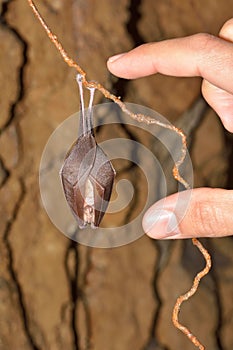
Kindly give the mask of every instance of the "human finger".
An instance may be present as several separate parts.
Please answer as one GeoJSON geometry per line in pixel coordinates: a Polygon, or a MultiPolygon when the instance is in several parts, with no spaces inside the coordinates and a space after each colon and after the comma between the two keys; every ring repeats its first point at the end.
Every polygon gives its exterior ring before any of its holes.
{"type": "MultiPolygon", "coordinates": [[[[186,213],[184,217],[180,217],[179,209],[177,211],[177,199],[179,194],[177,193],[155,203],[145,214],[143,220],[143,227],[146,234],[151,237],[157,239],[177,239],[199,237],[221,237],[233,235],[233,190],[229,190],[205,188],[201,188],[192,190],[190,202],[186,213]]],[[[181,193],[185,196],[185,191],[181,193]]]]}
{"type": "Polygon", "coordinates": [[[183,77],[194,76],[201,76],[212,84],[233,94],[233,86],[232,82],[233,70],[233,43],[215,36],[208,34],[200,33],[188,37],[172,39],[159,42],[151,43],[142,45],[126,53],[110,58],[107,63],[109,71],[118,76],[129,79],[133,79],[154,74],[159,72],[166,75],[183,77]]]}

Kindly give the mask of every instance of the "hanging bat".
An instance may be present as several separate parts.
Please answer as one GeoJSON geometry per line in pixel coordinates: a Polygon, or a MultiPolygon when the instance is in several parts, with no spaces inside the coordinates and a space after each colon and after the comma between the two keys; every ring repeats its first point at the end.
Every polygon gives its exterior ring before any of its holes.
{"type": "Polygon", "coordinates": [[[77,140],[73,145],[67,154],[60,173],[63,187],[66,199],[70,207],[72,212],[76,219],[80,228],[83,228],[90,224],[92,228],[99,227],[101,221],[106,211],[110,198],[115,175],[115,171],[111,163],[108,159],[106,155],[96,142],[93,130],[93,108],[94,88],[90,88],[90,99],[88,108],[85,111],[84,104],[82,81],[82,76],[78,73],[77,80],[79,87],[81,111],[80,110],[79,136],[77,140]]]}

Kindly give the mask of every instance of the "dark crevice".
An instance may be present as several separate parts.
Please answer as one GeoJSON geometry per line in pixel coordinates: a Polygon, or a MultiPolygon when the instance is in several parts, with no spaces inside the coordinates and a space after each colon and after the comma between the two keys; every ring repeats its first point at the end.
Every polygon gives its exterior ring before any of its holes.
{"type": "Polygon", "coordinates": [[[162,251],[160,246],[159,243],[155,242],[154,241],[154,245],[156,249],[157,253],[157,260],[154,269],[154,275],[152,283],[154,296],[157,302],[157,306],[155,311],[154,314],[151,325],[151,330],[150,332],[152,340],[154,337],[156,340],[156,330],[159,319],[160,314],[162,305],[162,301],[158,288],[158,281],[161,269],[160,268],[160,264],[162,255],[162,251]]]}
{"type": "Polygon", "coordinates": [[[71,323],[70,325],[72,330],[73,338],[73,350],[80,350],[79,341],[79,337],[78,332],[76,327],[77,321],[77,305],[79,297],[78,281],[79,271],[79,258],[78,247],[77,243],[71,240],[70,240],[65,256],[65,260],[64,262],[66,274],[67,276],[69,289],[71,305],[71,323]],[[69,260],[72,260],[72,267],[69,261],[69,260]]]}
{"type": "Polygon", "coordinates": [[[18,160],[17,165],[19,161],[23,156],[24,154],[23,141],[23,137],[20,124],[18,123],[15,124],[15,129],[17,137],[17,146],[18,156],[18,160]]]}
{"type": "MultiPolygon", "coordinates": [[[[218,347],[218,350],[225,350],[225,347],[223,346],[222,337],[223,316],[223,305],[222,305],[220,292],[219,281],[217,274],[216,268],[217,264],[217,260],[216,262],[213,262],[212,267],[210,271],[210,278],[212,279],[213,285],[213,290],[215,301],[216,310],[217,316],[217,320],[214,333],[215,335],[216,343],[218,347]]],[[[207,242],[209,243],[206,242],[208,249],[211,254],[213,261],[215,260],[214,255],[214,250],[210,241],[207,242]]]]}
{"type": "Polygon", "coordinates": [[[157,326],[160,320],[160,315],[163,303],[160,294],[158,287],[159,283],[159,279],[161,274],[165,267],[168,261],[168,258],[170,254],[170,247],[172,243],[168,242],[162,242],[153,242],[155,248],[157,253],[157,258],[155,263],[153,280],[152,281],[152,287],[154,295],[157,305],[152,319],[150,328],[149,337],[147,341],[145,346],[143,346],[142,350],[170,350],[158,341],[157,326]]]}
{"type": "Polygon", "coordinates": [[[130,81],[126,79],[120,78],[112,78],[111,85],[111,89],[112,93],[118,96],[120,96],[121,99],[124,100],[127,93],[129,82],[130,84],[130,81]]]}
{"type": "Polygon", "coordinates": [[[5,16],[8,10],[8,5],[13,1],[15,0],[6,0],[4,1],[3,1],[1,6],[2,6],[0,17],[0,21],[1,23],[5,22],[5,16]]]}
{"type": "MultiPolygon", "coordinates": [[[[135,46],[139,45],[145,42],[138,29],[138,24],[141,18],[140,9],[141,4],[141,0],[130,0],[127,8],[129,13],[129,17],[127,22],[125,24],[126,29],[128,34],[131,39],[134,47],[135,46]]],[[[110,83],[110,89],[113,94],[119,95],[123,101],[126,96],[130,82],[130,81],[125,79],[112,77],[110,83]]],[[[122,122],[121,111],[118,112],[118,117],[121,122],[119,125],[124,131],[127,135],[129,139],[133,140],[138,141],[135,134],[130,130],[126,124],[122,122]]],[[[96,134],[100,131],[103,126],[96,127],[96,134]]]]}
{"type": "Polygon", "coordinates": [[[130,0],[128,8],[130,16],[129,15],[129,19],[125,26],[126,26],[127,31],[131,37],[131,38],[133,42],[134,46],[138,46],[144,43],[145,42],[143,37],[140,33],[139,29],[138,28],[138,24],[140,21],[142,17],[141,13],[140,12],[140,8],[142,1],[143,0],[130,0]]]}
{"type": "MultiPolygon", "coordinates": [[[[128,34],[129,37],[132,41],[133,46],[137,46],[145,42],[144,38],[141,35],[138,29],[138,24],[141,18],[140,8],[141,2],[141,0],[130,0],[127,8],[129,13],[129,17],[127,22],[125,24],[126,30],[128,34]]],[[[116,79],[117,78],[112,78],[111,85],[111,91],[121,97],[122,100],[124,100],[127,93],[130,82],[129,80],[124,79],[120,78],[116,79]]],[[[120,124],[123,129],[127,132],[131,139],[135,139],[134,135],[130,135],[129,131],[125,124],[120,124]]]]}
{"type": "Polygon", "coordinates": [[[83,291],[79,294],[81,294],[81,298],[85,314],[85,315],[86,333],[87,331],[85,342],[85,350],[89,350],[92,349],[92,333],[91,318],[90,307],[88,301],[88,300],[84,292],[83,291]]]}
{"type": "Polygon", "coordinates": [[[224,350],[224,349],[221,337],[222,327],[222,323],[223,319],[222,316],[223,312],[222,308],[221,297],[219,291],[219,286],[218,279],[216,275],[216,272],[214,267],[212,267],[212,269],[210,273],[210,275],[214,284],[214,290],[215,302],[217,314],[217,322],[215,330],[215,334],[216,342],[218,346],[218,350],[224,350]]]}
{"type": "Polygon", "coordinates": [[[10,175],[10,173],[7,168],[6,168],[2,159],[0,157],[0,170],[1,174],[0,181],[0,189],[5,185],[10,175]]]}
{"type": "Polygon", "coordinates": [[[91,248],[87,247],[86,262],[86,267],[82,277],[80,276],[79,269],[80,265],[80,261],[78,249],[78,244],[71,240],[67,248],[64,261],[65,269],[68,281],[69,291],[70,296],[69,299],[71,302],[71,326],[73,337],[73,350],[80,350],[80,340],[79,333],[77,327],[78,303],[82,303],[84,309],[86,330],[85,350],[91,350],[92,329],[90,311],[88,300],[85,294],[85,288],[87,284],[87,276],[92,266],[91,261],[91,248]]]}
{"type": "Polygon", "coordinates": [[[8,269],[16,289],[23,324],[25,333],[32,349],[35,350],[39,350],[41,349],[37,346],[29,327],[29,321],[25,305],[23,293],[17,274],[14,267],[14,261],[13,250],[10,241],[10,235],[13,225],[17,218],[26,193],[24,183],[20,180],[21,188],[21,192],[18,200],[14,208],[11,218],[7,223],[4,233],[3,238],[4,243],[7,250],[8,258],[8,269]]]}
{"type": "Polygon", "coordinates": [[[225,130],[225,135],[226,145],[228,152],[228,166],[227,177],[226,188],[229,189],[233,189],[233,138],[231,133],[225,130]]]}
{"type": "Polygon", "coordinates": [[[21,64],[18,70],[17,84],[18,88],[18,92],[14,102],[13,101],[10,107],[9,116],[6,122],[3,126],[0,131],[0,134],[5,131],[16,117],[16,109],[18,105],[23,99],[25,95],[24,78],[24,76],[25,68],[28,62],[27,53],[28,55],[28,45],[24,38],[21,35],[14,27],[7,22],[6,17],[8,10],[9,4],[15,0],[12,0],[3,2],[2,6],[2,10],[0,16],[0,21],[1,25],[14,35],[14,36],[17,40],[21,46],[22,50],[22,55],[21,53],[22,60],[21,64]]]}
{"type": "Polygon", "coordinates": [[[92,346],[92,325],[90,307],[88,302],[88,298],[86,297],[85,290],[86,285],[87,287],[88,281],[88,274],[89,274],[91,270],[93,265],[92,266],[91,256],[92,248],[88,247],[87,246],[86,257],[86,266],[85,270],[83,274],[82,282],[79,288],[80,296],[83,306],[85,314],[86,333],[85,350],[91,350],[92,346]]]}

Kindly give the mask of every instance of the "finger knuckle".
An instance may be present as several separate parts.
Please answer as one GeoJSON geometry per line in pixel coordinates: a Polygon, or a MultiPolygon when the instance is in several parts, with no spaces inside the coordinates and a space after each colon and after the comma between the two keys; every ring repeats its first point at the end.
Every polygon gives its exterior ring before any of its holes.
{"type": "Polygon", "coordinates": [[[217,230],[221,229],[224,227],[224,223],[220,221],[222,221],[217,209],[212,205],[210,203],[204,202],[199,202],[194,205],[192,212],[192,219],[193,227],[196,233],[197,234],[201,236],[214,236],[217,230]]]}
{"type": "Polygon", "coordinates": [[[203,76],[204,72],[202,68],[206,66],[206,62],[210,62],[213,61],[214,57],[214,53],[216,50],[218,46],[219,42],[219,38],[218,38],[213,35],[206,33],[199,33],[195,35],[194,34],[193,43],[193,47],[196,54],[197,69],[199,72],[199,76],[203,76]]]}
{"type": "Polygon", "coordinates": [[[211,50],[213,46],[216,42],[216,40],[217,38],[213,35],[206,33],[199,33],[194,36],[195,37],[194,41],[195,40],[197,48],[197,51],[202,52],[209,52],[209,50],[211,50]]]}

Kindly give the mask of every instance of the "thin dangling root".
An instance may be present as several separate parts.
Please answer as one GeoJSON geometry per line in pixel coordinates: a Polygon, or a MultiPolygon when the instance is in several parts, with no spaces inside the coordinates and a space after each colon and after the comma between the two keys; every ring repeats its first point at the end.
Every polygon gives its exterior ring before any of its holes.
{"type": "Polygon", "coordinates": [[[189,329],[179,323],[178,318],[178,317],[180,310],[181,304],[195,294],[199,285],[201,279],[206,275],[207,275],[211,267],[211,259],[210,255],[206,249],[203,246],[198,239],[194,238],[192,239],[193,245],[197,246],[197,247],[204,257],[206,262],[206,265],[204,269],[198,273],[194,279],[193,284],[189,291],[179,297],[178,297],[173,310],[172,320],[175,327],[182,331],[199,350],[204,350],[205,348],[200,342],[189,330],[189,329]]]}

